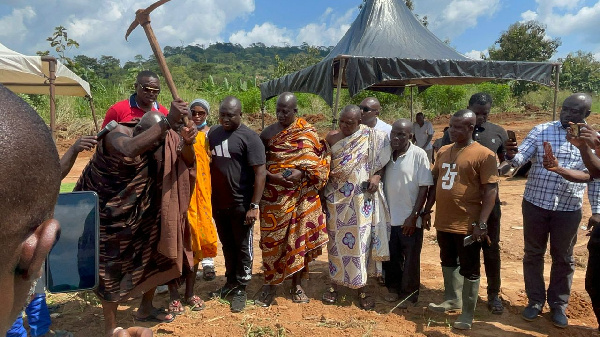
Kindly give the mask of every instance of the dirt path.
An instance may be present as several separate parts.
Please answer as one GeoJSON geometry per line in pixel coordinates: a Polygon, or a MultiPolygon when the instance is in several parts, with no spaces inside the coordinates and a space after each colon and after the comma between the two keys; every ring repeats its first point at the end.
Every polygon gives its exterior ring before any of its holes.
{"type": "MultiPolygon", "coordinates": [[[[416,306],[403,311],[397,309],[390,313],[394,306],[382,300],[386,290],[372,282],[368,288],[376,297],[376,307],[374,311],[366,312],[358,308],[355,292],[341,292],[341,305],[329,306],[322,304],[320,298],[328,283],[327,256],[322,254],[311,266],[310,277],[305,288],[312,302],[306,304],[292,304],[288,291],[290,286],[289,280],[278,290],[277,303],[267,309],[249,305],[243,313],[231,314],[227,304],[216,300],[207,301],[205,310],[198,312],[188,312],[169,324],[141,324],[153,329],[156,336],[436,336],[594,336],[598,336],[597,325],[584,285],[585,267],[587,256],[585,231],[580,230],[575,251],[577,266],[573,282],[571,299],[567,313],[570,325],[567,329],[557,329],[550,323],[547,307],[543,316],[532,323],[525,322],[519,315],[526,304],[522,267],[523,247],[521,204],[525,179],[502,179],[500,186],[502,205],[501,249],[502,263],[502,296],[505,301],[506,310],[503,315],[491,315],[484,304],[486,279],[482,277],[480,295],[472,331],[463,334],[450,328],[456,315],[434,315],[424,310],[429,302],[439,302],[443,296],[443,282],[439,260],[439,249],[435,240],[435,230],[425,233],[422,256],[421,295],[416,306]]],[[[77,336],[101,336],[103,324],[101,306],[87,302],[75,295],[57,295],[49,297],[51,302],[63,304],[60,316],[54,320],[53,328],[71,330],[77,336]]],[[[531,127],[543,120],[548,120],[548,115],[540,114],[525,115],[504,114],[491,116],[491,120],[515,131],[521,141],[531,127]]],[[[217,280],[210,282],[199,281],[196,285],[196,293],[206,300],[208,292],[224,284],[224,266],[222,254],[218,254],[216,261],[217,280]]],[[[259,234],[256,225],[253,278],[248,290],[251,297],[262,284],[261,257],[258,242],[259,234]]],[[[139,302],[136,298],[119,307],[118,326],[138,325],[132,317],[139,302]]],[[[65,181],[75,181],[89,158],[91,153],[83,153],[65,181]]],[[[441,117],[435,121],[436,139],[447,122],[447,118],[441,117]]],[[[166,306],[169,301],[167,295],[158,295],[155,304],[166,306]]],[[[547,254],[545,261],[545,282],[549,282],[550,259],[547,254]]],[[[589,205],[586,199],[584,206],[583,226],[590,215],[589,205]]]]}

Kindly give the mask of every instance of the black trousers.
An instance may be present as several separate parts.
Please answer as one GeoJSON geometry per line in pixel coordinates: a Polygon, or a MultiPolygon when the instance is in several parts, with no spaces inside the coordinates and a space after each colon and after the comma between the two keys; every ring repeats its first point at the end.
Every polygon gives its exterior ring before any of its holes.
{"type": "Polygon", "coordinates": [[[577,239],[577,232],[582,216],[581,209],[574,211],[552,211],[538,207],[523,199],[522,203],[524,243],[523,273],[526,292],[529,302],[542,305],[547,301],[550,308],[555,309],[565,310],[568,304],[575,267],[573,255],[573,249],[577,239]],[[544,277],[544,256],[549,241],[550,245],[550,253],[552,260],[550,275],[550,282],[546,291],[544,277]]]}
{"type": "Polygon", "coordinates": [[[252,274],[253,248],[253,225],[245,225],[246,208],[241,205],[229,208],[213,210],[213,215],[216,225],[218,235],[221,242],[225,263],[226,270],[225,274],[228,284],[246,286],[250,282],[252,274]]]}
{"type": "Polygon", "coordinates": [[[423,228],[416,228],[414,233],[410,236],[402,235],[402,226],[391,226],[391,235],[389,243],[390,256],[390,260],[383,263],[385,271],[385,283],[388,288],[396,290],[401,295],[407,295],[417,292],[411,298],[414,302],[418,298],[420,282],[420,258],[423,241],[423,228]]]}
{"type": "Polygon", "coordinates": [[[493,209],[488,219],[487,226],[488,224],[488,236],[490,237],[491,245],[484,243],[482,245],[484,263],[488,286],[487,287],[487,296],[499,294],[501,283],[500,271],[501,267],[500,254],[500,248],[499,244],[500,238],[500,222],[501,216],[500,199],[497,198],[493,209]]]}
{"type": "Polygon", "coordinates": [[[600,323],[600,227],[596,226],[593,230],[587,245],[589,253],[585,282],[585,287],[591,299],[594,312],[599,323],[600,323]]]}
{"type": "Polygon", "coordinates": [[[438,230],[436,234],[440,251],[441,267],[456,267],[460,265],[459,273],[466,278],[473,281],[480,278],[480,253],[481,245],[479,242],[475,242],[465,247],[464,244],[464,238],[468,235],[464,234],[461,234],[442,232],[438,230]]]}

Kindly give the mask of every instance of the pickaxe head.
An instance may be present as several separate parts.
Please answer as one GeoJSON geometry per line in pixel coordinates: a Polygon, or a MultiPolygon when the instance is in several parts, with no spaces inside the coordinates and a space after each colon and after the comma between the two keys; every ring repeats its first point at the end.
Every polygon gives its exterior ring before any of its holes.
{"type": "Polygon", "coordinates": [[[145,9],[138,9],[136,12],[136,19],[132,22],[127,31],[125,37],[126,41],[131,32],[139,25],[142,25],[148,22],[150,22],[149,15],[153,10],[165,3],[171,0],[160,0],[145,9]]]}

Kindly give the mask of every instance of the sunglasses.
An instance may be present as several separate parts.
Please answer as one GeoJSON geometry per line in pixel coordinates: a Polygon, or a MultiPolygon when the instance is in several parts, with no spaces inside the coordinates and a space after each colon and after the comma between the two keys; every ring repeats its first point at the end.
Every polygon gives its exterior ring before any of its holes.
{"type": "Polygon", "coordinates": [[[208,114],[204,111],[199,112],[197,111],[192,110],[190,111],[192,116],[197,116],[204,115],[208,114]]]}
{"type": "Polygon", "coordinates": [[[372,109],[366,106],[359,106],[360,109],[364,112],[377,111],[374,109],[372,109]]]}
{"type": "Polygon", "coordinates": [[[144,92],[153,94],[157,94],[158,95],[160,93],[161,89],[159,88],[150,87],[139,83],[137,84],[142,88],[144,92]]]}

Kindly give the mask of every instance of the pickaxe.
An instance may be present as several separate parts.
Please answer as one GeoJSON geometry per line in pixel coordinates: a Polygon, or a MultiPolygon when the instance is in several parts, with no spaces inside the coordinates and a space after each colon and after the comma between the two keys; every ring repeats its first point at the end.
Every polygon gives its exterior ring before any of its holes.
{"type": "MultiPolygon", "coordinates": [[[[136,19],[132,22],[127,31],[125,37],[126,41],[130,33],[139,25],[143,27],[159,66],[174,100],[179,99],[179,96],[170,72],[168,68],[167,63],[156,37],[150,24],[150,14],[154,9],[171,0],[160,0],[145,9],[138,9],[136,12],[136,19]]],[[[184,122],[186,126],[189,120],[184,115],[184,122]]]]}

